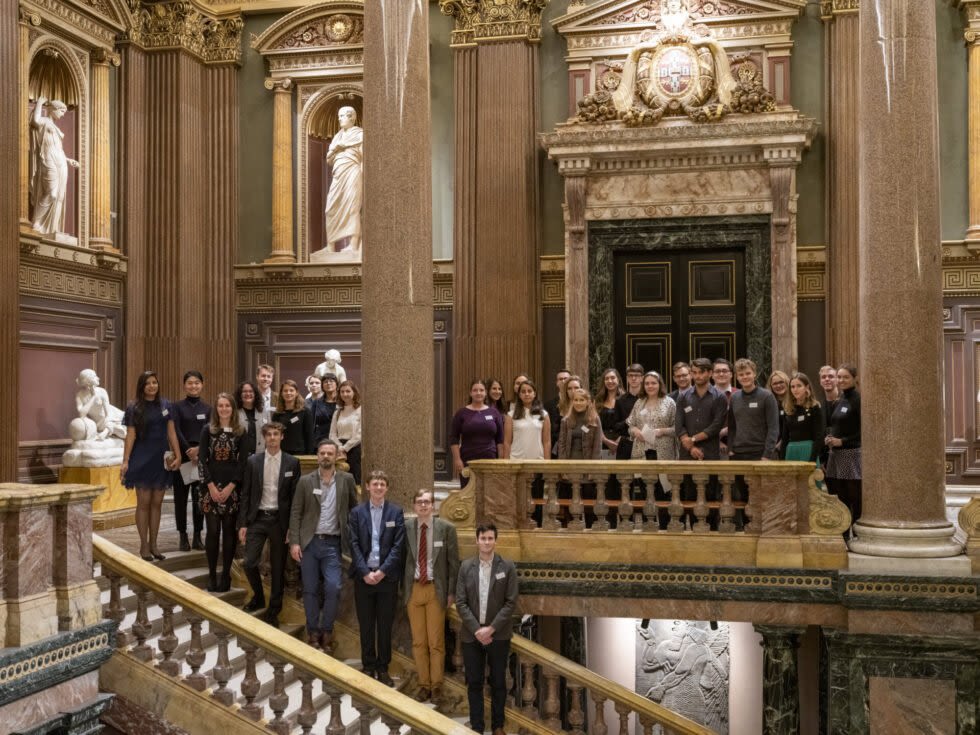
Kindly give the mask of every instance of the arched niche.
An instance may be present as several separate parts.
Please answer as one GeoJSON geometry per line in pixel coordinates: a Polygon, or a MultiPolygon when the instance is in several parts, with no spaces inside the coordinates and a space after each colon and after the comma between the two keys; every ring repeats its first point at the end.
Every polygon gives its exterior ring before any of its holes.
{"type": "MultiPolygon", "coordinates": [[[[42,95],[49,100],[60,100],[66,104],[68,111],[55,123],[64,135],[62,143],[66,157],[79,161],[80,168],[69,167],[65,204],[64,233],[77,239],[78,244],[84,244],[88,234],[88,174],[89,152],[88,138],[89,116],[89,95],[87,70],[81,61],[88,55],[54,36],[42,35],[33,42],[30,50],[28,70],[28,107],[22,112],[23,124],[29,128],[37,99],[42,95]]],[[[32,183],[34,148],[32,142],[28,147],[28,186],[32,183]]],[[[33,201],[29,208],[29,217],[33,220],[33,201]]]]}
{"type": "Polygon", "coordinates": [[[359,85],[333,85],[320,90],[309,97],[300,113],[299,177],[302,183],[299,192],[301,260],[309,261],[313,253],[325,247],[326,234],[325,209],[331,178],[330,168],[326,162],[326,155],[332,138],[339,130],[338,111],[348,105],[357,111],[357,124],[362,126],[363,90],[359,85]]]}

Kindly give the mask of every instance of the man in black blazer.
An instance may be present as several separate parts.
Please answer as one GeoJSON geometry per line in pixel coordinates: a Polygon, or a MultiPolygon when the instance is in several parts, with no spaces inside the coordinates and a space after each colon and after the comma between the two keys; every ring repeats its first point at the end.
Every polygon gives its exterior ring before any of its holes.
{"type": "Polygon", "coordinates": [[[504,711],[506,696],[506,674],[513,627],[512,619],[518,599],[518,583],[515,565],[495,553],[497,530],[493,523],[477,526],[478,556],[464,560],[461,565],[457,582],[456,603],[457,611],[462,621],[461,636],[470,715],[470,727],[477,732],[484,732],[484,707],[483,692],[485,668],[489,662],[491,689],[491,724],[493,735],[504,735],[504,711]]]}
{"type": "Polygon", "coordinates": [[[280,450],[284,428],[281,424],[269,422],[261,428],[266,451],[251,456],[247,461],[238,516],[239,540],[244,546],[244,569],[253,591],[252,599],[244,606],[245,611],[252,612],[265,607],[265,596],[259,569],[264,544],[268,540],[270,545],[271,597],[264,619],[270,624],[278,627],[278,615],[282,608],[286,557],[286,547],[292,501],[301,472],[299,460],[280,450]]]}
{"type": "Polygon", "coordinates": [[[389,686],[395,685],[388,672],[391,656],[391,636],[402,568],[405,537],[405,523],[402,508],[384,499],[388,489],[388,479],[384,472],[376,470],[369,475],[368,486],[369,499],[349,512],[348,523],[352,559],[350,575],[354,580],[355,601],[360,633],[363,671],[389,686]]]}

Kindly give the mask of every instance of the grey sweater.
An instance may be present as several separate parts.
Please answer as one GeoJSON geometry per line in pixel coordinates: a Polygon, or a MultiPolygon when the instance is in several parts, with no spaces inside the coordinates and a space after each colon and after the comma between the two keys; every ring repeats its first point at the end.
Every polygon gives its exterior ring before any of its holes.
{"type": "Polygon", "coordinates": [[[778,402],[771,392],[764,388],[757,386],[750,394],[740,390],[733,393],[730,401],[728,417],[728,445],[733,454],[743,455],[756,455],[754,459],[773,456],[780,431],[778,402]]]}

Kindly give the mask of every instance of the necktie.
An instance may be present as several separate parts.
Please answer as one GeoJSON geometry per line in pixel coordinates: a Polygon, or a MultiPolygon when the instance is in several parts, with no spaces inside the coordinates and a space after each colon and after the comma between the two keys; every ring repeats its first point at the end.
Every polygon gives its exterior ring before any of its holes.
{"type": "Polygon", "coordinates": [[[427,525],[423,524],[421,528],[419,544],[419,552],[418,556],[419,562],[419,581],[423,583],[429,582],[427,568],[427,525]]]}

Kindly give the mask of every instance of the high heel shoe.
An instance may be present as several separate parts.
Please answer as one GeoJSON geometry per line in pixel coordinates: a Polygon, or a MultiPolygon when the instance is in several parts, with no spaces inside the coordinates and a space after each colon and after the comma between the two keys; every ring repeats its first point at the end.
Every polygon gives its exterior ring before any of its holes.
{"type": "Polygon", "coordinates": [[[166,559],[166,556],[158,552],[153,552],[152,554],[152,558],[157,561],[162,561],[166,559]]]}
{"type": "Polygon", "coordinates": [[[148,551],[141,548],[139,552],[139,555],[142,560],[150,562],[154,561],[154,558],[151,552],[148,551]]]}
{"type": "Polygon", "coordinates": [[[230,591],[231,583],[230,574],[222,574],[220,581],[217,588],[217,592],[226,592],[230,591]]]}
{"type": "Polygon", "coordinates": [[[216,576],[213,572],[209,577],[209,581],[206,589],[209,592],[218,592],[219,588],[216,576]]]}

